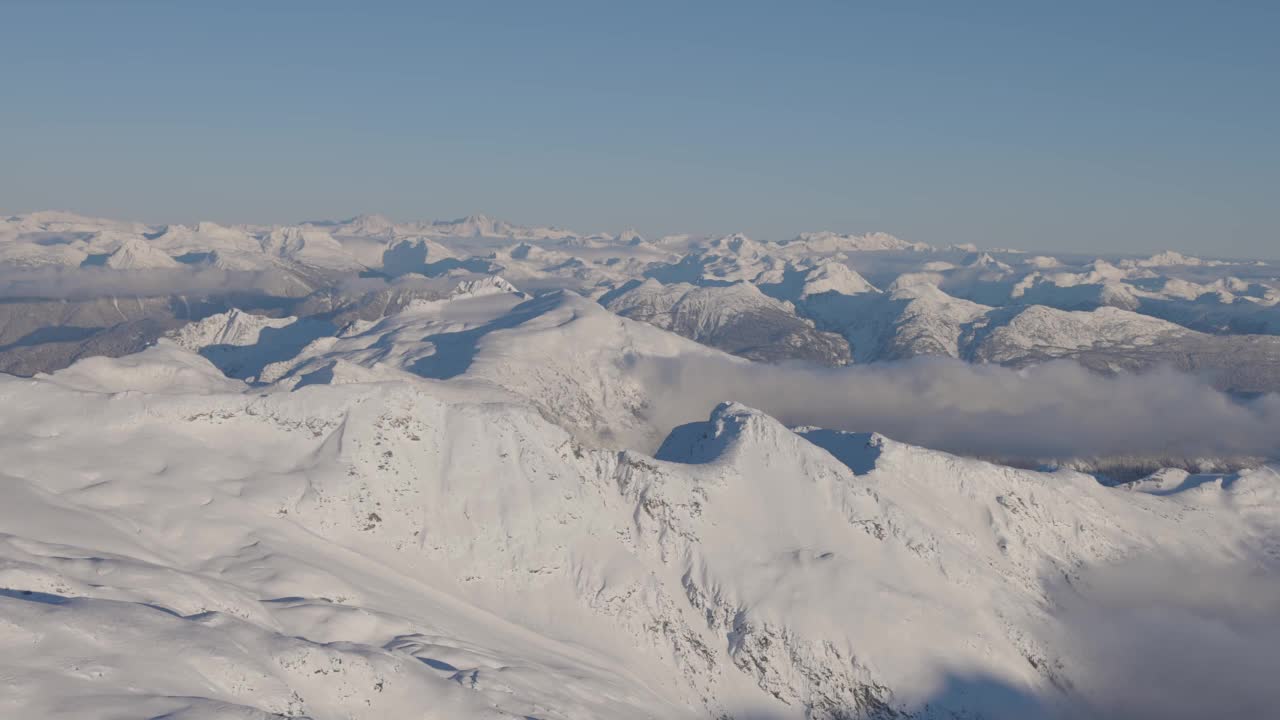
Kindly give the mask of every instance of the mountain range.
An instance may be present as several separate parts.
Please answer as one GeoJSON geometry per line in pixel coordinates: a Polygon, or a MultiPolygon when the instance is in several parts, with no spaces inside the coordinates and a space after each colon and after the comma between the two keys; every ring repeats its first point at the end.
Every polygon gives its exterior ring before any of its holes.
{"type": "Polygon", "coordinates": [[[152,226],[37,212],[0,222],[0,428],[0,681],[0,716],[63,718],[592,718],[764,720],[1267,717],[1280,703],[1273,679],[1280,592],[1279,273],[1269,264],[1183,257],[1065,259],[906,242],[885,234],[806,233],[781,242],[742,236],[659,238],[522,227],[476,215],[453,222],[396,223],[377,216],[287,226],[152,226]],[[1126,463],[1130,451],[1142,472],[1104,473],[1089,462],[1126,463]]]}

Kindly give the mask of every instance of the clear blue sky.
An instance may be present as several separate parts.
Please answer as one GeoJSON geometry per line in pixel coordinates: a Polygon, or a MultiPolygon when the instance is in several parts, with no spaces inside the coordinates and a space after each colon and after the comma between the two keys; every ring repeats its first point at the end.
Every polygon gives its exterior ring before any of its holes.
{"type": "Polygon", "coordinates": [[[280,222],[378,211],[406,221],[484,212],[522,223],[555,223],[583,230],[639,229],[645,233],[743,231],[768,239],[816,229],[885,230],[917,241],[1064,250],[1134,252],[1171,248],[1208,254],[1280,256],[1280,2],[697,2],[168,2],[0,0],[0,208],[10,213],[51,207],[158,222],[198,220],[280,222]]]}

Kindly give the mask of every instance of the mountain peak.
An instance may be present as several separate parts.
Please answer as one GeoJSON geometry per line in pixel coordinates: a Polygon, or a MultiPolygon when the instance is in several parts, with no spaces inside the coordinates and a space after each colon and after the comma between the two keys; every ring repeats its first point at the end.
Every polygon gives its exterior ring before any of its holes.
{"type": "Polygon", "coordinates": [[[731,460],[749,446],[784,447],[795,442],[795,435],[772,417],[737,401],[725,401],[714,407],[707,421],[698,421],[679,426],[671,431],[655,455],[658,459],[685,464],[704,464],[731,460]]]}

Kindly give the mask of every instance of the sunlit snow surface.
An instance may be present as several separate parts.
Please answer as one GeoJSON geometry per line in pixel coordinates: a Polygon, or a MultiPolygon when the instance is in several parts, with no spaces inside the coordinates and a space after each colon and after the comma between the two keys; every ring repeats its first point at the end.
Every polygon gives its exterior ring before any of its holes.
{"type": "Polygon", "coordinates": [[[42,327],[88,327],[115,311],[129,324],[182,298],[206,309],[158,326],[141,351],[109,358],[62,331],[81,357],[65,369],[0,382],[0,718],[790,718],[1268,717],[1280,703],[1272,674],[1280,652],[1280,479],[1267,461],[1278,445],[1274,399],[1232,400],[1214,390],[1267,391],[1276,295],[1268,267],[1179,257],[1064,263],[1052,258],[933,249],[882,235],[807,234],[784,244],[739,237],[656,240],[512,226],[486,218],[400,227],[377,217],[289,228],[151,227],[45,214],[7,219],[1,241],[14,303],[64,308],[42,327]],[[994,464],[921,446],[1022,460],[1116,455],[1177,458],[1179,466],[1132,480],[994,464]],[[1195,358],[1203,378],[1153,368],[1166,358],[1195,358]],[[1247,457],[1240,471],[1197,473],[1196,462],[1247,457]],[[254,303],[220,310],[213,299],[234,292],[254,303]],[[1210,326],[1248,321],[1249,335],[1210,326]]]}

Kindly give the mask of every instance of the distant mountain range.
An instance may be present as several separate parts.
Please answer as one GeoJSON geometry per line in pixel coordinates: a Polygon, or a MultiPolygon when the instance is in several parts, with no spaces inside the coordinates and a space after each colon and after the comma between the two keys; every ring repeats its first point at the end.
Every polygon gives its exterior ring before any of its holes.
{"type": "Polygon", "coordinates": [[[1018,367],[1059,358],[1073,359],[1098,372],[1141,371],[1161,364],[1206,374],[1222,389],[1248,393],[1279,389],[1280,271],[1265,263],[1203,259],[1166,251],[1148,258],[1060,259],[1011,251],[979,252],[970,246],[937,248],[879,233],[860,235],[810,231],[780,242],[760,242],[741,234],[714,237],[672,236],[649,241],[634,232],[583,234],[558,228],[520,226],[478,214],[450,221],[398,223],[377,215],[273,227],[206,223],[157,227],[56,212],[6,217],[0,227],[0,369],[25,375],[59,368],[82,356],[132,352],[177,326],[232,308],[278,317],[332,313],[337,306],[351,306],[379,282],[396,297],[432,279],[452,282],[498,275],[531,294],[565,289],[599,301],[611,310],[746,358],[768,362],[803,361],[832,366],[938,355],[1018,367]]]}

